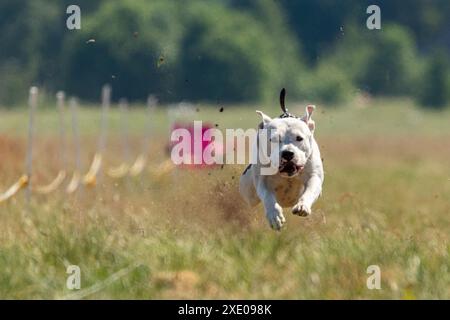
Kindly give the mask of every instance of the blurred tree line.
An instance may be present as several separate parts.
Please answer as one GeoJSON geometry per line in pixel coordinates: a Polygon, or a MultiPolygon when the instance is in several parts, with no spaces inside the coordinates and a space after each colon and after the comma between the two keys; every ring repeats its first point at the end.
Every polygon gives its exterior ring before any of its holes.
{"type": "Polygon", "coordinates": [[[144,100],[148,93],[154,93],[164,102],[184,100],[233,103],[274,100],[282,86],[288,89],[290,100],[295,98],[317,102],[342,103],[359,94],[390,96],[413,96],[423,106],[440,108],[450,103],[450,1],[446,0],[255,0],[99,0],[95,1],[83,0],[0,0],[0,105],[12,105],[23,102],[30,84],[38,85],[50,93],[62,89],[85,100],[98,100],[101,86],[105,83],[113,84],[114,98],[126,97],[132,100],[144,100]],[[77,3],[81,9],[82,30],[67,30],[66,25],[66,7],[77,3]],[[367,8],[371,3],[381,7],[382,30],[366,29],[367,8]]]}

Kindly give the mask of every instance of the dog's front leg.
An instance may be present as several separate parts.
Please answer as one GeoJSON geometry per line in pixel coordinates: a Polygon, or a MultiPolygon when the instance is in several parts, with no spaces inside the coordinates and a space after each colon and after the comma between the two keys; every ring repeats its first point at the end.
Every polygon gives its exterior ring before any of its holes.
{"type": "Polygon", "coordinates": [[[313,203],[317,200],[321,193],[323,180],[318,174],[314,174],[305,182],[305,189],[298,202],[292,209],[292,213],[302,216],[307,216],[311,214],[311,210],[313,203]]]}
{"type": "Polygon", "coordinates": [[[267,185],[266,179],[262,178],[258,181],[256,188],[257,194],[263,203],[265,210],[266,216],[268,220],[271,227],[276,230],[280,230],[285,222],[285,217],[284,217],[282,208],[277,202],[274,192],[267,185]]]}

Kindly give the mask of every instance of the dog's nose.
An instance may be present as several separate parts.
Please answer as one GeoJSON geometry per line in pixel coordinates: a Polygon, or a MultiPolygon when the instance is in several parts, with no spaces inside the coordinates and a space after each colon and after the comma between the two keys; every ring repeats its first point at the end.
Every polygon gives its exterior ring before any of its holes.
{"type": "Polygon", "coordinates": [[[292,160],[294,156],[294,152],[286,150],[281,152],[283,153],[281,154],[282,158],[286,159],[288,161],[292,160]]]}

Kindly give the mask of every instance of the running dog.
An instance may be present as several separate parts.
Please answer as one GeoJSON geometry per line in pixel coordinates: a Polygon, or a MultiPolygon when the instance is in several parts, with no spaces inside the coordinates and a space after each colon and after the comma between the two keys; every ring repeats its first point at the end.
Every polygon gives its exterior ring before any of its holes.
{"type": "Polygon", "coordinates": [[[261,175],[262,164],[259,162],[249,165],[243,173],[240,179],[240,193],[249,205],[254,206],[262,201],[266,216],[271,227],[276,230],[280,230],[285,222],[285,218],[283,214],[283,207],[292,207],[292,213],[301,216],[310,216],[312,206],[321,194],[324,177],[323,165],[318,145],[314,137],[315,124],[311,117],[315,107],[311,105],[306,107],[306,114],[300,118],[288,113],[284,103],[285,97],[285,88],[280,92],[280,103],[283,114],[277,118],[272,119],[260,111],[255,111],[263,118],[259,128],[269,130],[270,141],[277,141],[278,150],[271,150],[270,157],[276,156],[279,160],[278,170],[273,175],[261,175]]]}

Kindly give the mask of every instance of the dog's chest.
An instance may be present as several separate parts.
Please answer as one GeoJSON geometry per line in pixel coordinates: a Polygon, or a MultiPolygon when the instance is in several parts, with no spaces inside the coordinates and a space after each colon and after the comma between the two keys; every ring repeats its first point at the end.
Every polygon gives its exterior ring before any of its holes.
{"type": "Polygon", "coordinates": [[[303,191],[304,187],[304,184],[302,180],[296,177],[291,179],[278,177],[274,176],[271,180],[270,183],[276,196],[278,203],[283,207],[289,207],[295,205],[303,191]]]}

